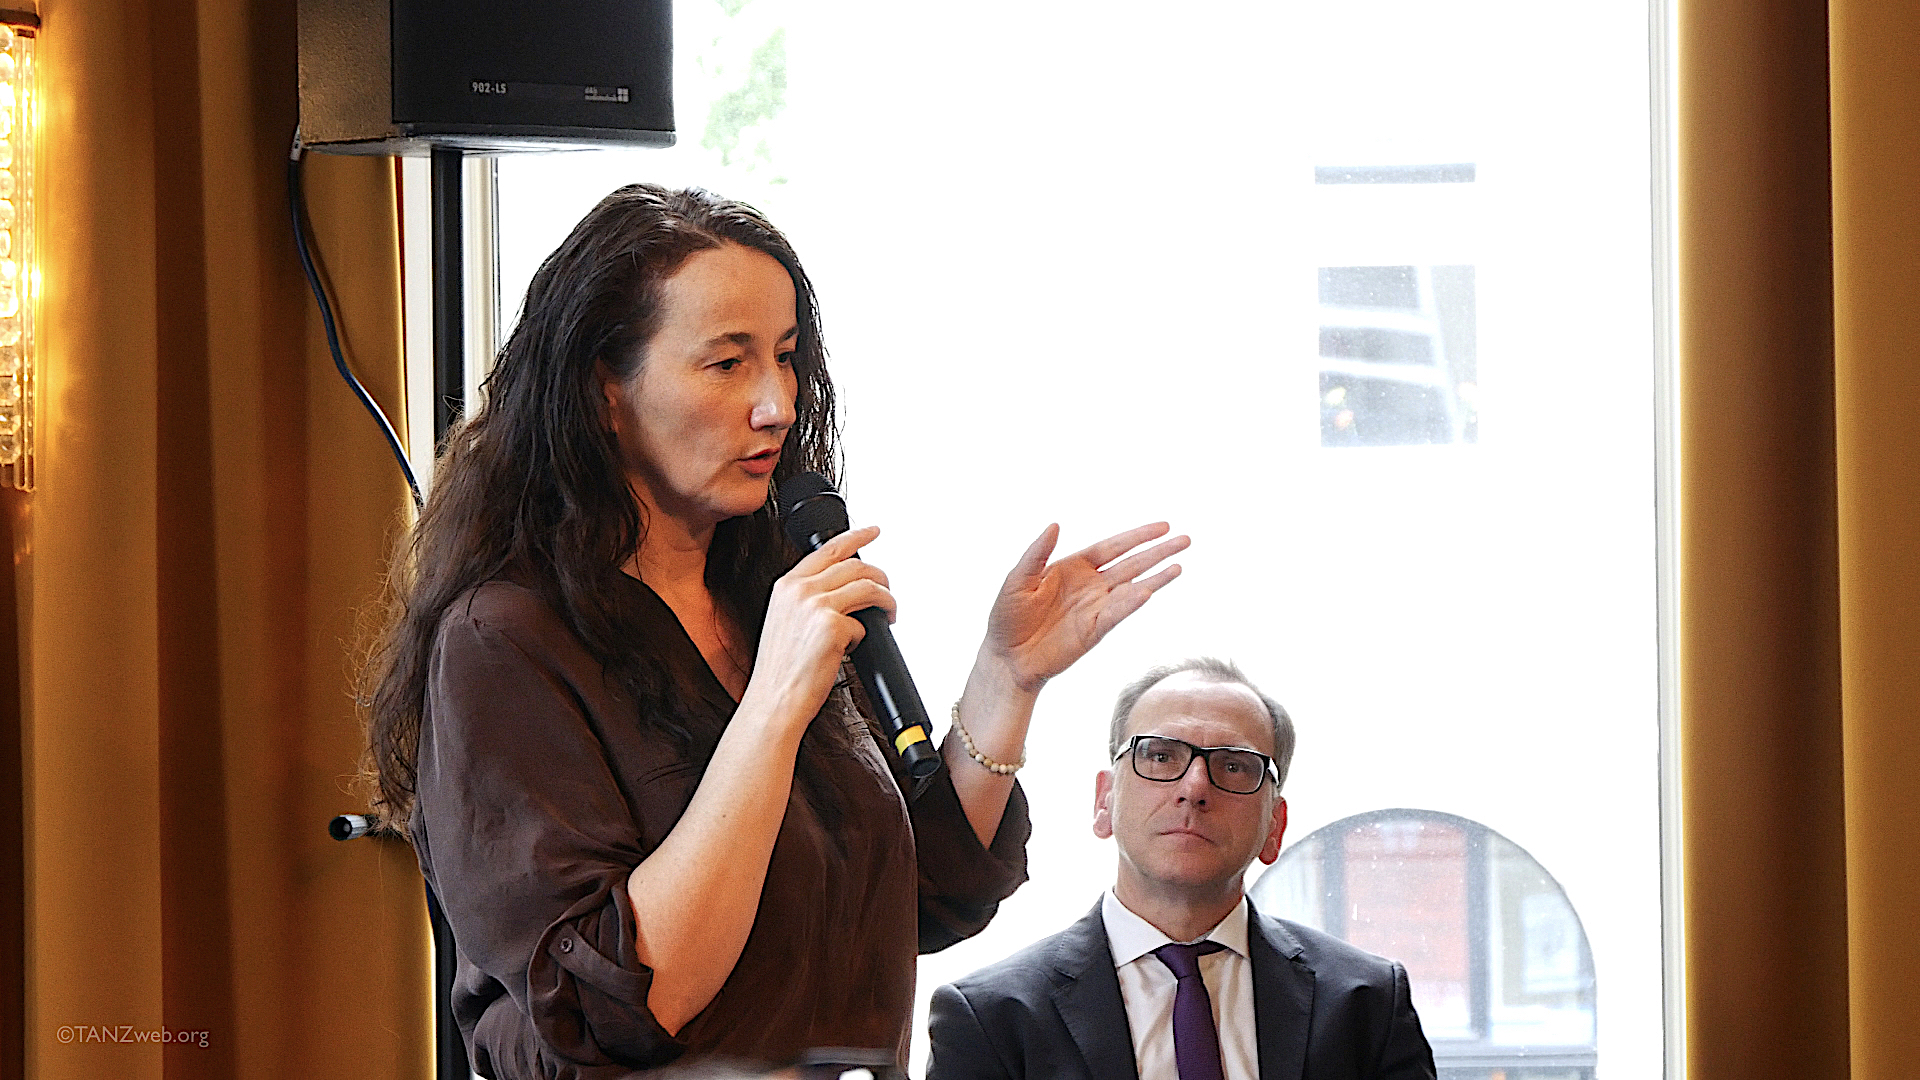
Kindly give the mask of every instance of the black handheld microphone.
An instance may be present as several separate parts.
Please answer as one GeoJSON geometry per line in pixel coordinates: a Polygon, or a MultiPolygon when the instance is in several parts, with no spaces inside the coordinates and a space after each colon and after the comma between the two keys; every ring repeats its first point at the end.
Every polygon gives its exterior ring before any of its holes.
{"type": "MultiPolygon", "coordinates": [[[[942,759],[929,740],[930,722],[890,628],[885,610],[869,608],[851,613],[865,628],[864,638],[851,653],[852,662],[885,728],[910,775],[919,780],[939,770],[942,759]]],[[[818,472],[802,472],[780,483],[778,496],[787,535],[802,552],[812,552],[851,526],[844,500],[818,472]]]]}

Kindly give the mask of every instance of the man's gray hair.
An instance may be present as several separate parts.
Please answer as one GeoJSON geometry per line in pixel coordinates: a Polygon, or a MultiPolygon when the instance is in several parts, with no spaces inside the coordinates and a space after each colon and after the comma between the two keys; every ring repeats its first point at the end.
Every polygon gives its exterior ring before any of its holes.
{"type": "Polygon", "coordinates": [[[1116,759],[1124,748],[1129,719],[1140,698],[1157,683],[1175,674],[1191,672],[1207,681],[1239,683],[1252,691],[1264,705],[1272,725],[1273,758],[1278,775],[1277,791],[1286,779],[1295,745],[1295,734],[1292,720],[1286,710],[1274,699],[1264,692],[1233,662],[1210,657],[1197,657],[1153,668],[1126,686],[1119,695],[1113,712],[1110,732],[1109,761],[1116,759]]]}

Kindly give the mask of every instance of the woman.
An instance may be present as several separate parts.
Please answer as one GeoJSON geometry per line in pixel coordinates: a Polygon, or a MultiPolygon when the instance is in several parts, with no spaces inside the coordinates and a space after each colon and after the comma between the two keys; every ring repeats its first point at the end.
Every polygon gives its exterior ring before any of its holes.
{"type": "Polygon", "coordinates": [[[1184,536],[1128,555],[1166,526],[1136,528],[1048,566],[1057,530],[1050,525],[1007,577],[958,709],[940,773],[917,792],[878,744],[843,675],[845,654],[864,633],[851,611],[896,608],[882,571],[854,556],[879,530],[854,529],[797,561],[769,502],[770,484],[809,468],[832,477],[837,453],[832,394],[811,286],[785,239],[750,208],[702,193],[635,185],[616,191],[592,211],[538,270],[479,413],[451,436],[396,586],[399,604],[378,659],[370,744],[386,819],[405,824],[459,944],[453,1008],[478,1070],[494,1077],[616,1077],[662,1065],[688,1052],[787,1065],[817,1047],[882,1047],[904,1058],[916,951],[938,950],[979,930],[1024,877],[1025,804],[1013,780],[1037,692],[1175,575],[1184,536]]]}

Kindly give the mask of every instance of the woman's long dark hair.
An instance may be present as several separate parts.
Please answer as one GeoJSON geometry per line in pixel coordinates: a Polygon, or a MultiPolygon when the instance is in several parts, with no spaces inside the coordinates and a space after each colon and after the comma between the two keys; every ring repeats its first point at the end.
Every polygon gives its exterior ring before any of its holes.
{"type": "MultiPolygon", "coordinates": [[[[369,768],[374,808],[387,826],[405,828],[415,795],[417,755],[433,644],[445,610],[462,594],[488,580],[507,575],[535,589],[569,625],[588,652],[642,704],[641,715],[685,748],[695,736],[677,725],[672,674],[654,657],[634,653],[612,598],[620,595],[621,566],[638,550],[647,524],[627,482],[606,417],[598,365],[623,382],[634,378],[661,317],[662,285],[692,254],[730,242],[763,252],[784,265],[795,286],[799,335],[793,363],[799,381],[795,416],[773,479],[812,469],[836,480],[839,450],[835,408],[812,286],[787,240],[753,208],[697,190],[678,191],[638,184],[620,188],[599,203],[543,263],[530,282],[522,314],[487,381],[484,407],[446,437],[427,502],[389,580],[390,607],[370,662],[369,768]]],[[[753,514],[725,521],[714,530],[705,580],[719,608],[756,647],[772,582],[796,560],[768,503],[753,514]]]]}

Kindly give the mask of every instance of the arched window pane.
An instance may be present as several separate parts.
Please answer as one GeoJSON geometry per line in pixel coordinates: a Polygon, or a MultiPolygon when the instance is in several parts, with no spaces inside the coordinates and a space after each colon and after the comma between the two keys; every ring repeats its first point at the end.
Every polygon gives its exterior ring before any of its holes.
{"type": "Polygon", "coordinates": [[[1428,811],[1395,809],[1356,815],[1325,826],[1292,846],[1250,888],[1251,900],[1265,913],[1318,928],[1406,966],[1415,1003],[1444,1080],[1558,1080],[1589,1080],[1596,1068],[1596,985],[1587,935],[1563,889],[1531,855],[1498,833],[1468,819],[1428,811]]]}

